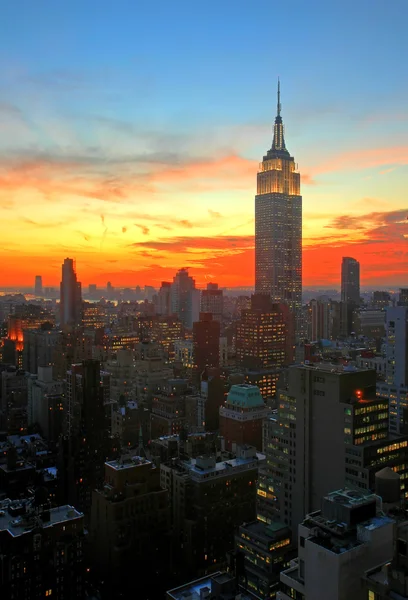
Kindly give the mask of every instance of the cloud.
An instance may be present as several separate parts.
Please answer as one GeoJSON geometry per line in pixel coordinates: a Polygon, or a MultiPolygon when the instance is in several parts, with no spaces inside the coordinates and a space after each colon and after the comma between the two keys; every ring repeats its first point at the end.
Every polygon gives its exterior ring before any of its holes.
{"type": "Polygon", "coordinates": [[[182,219],[184,220],[176,220],[175,223],[176,223],[183,227],[188,228],[192,228],[193,226],[192,222],[186,219],[182,219]]]}
{"type": "Polygon", "coordinates": [[[399,237],[402,241],[408,233],[408,208],[394,211],[374,212],[361,215],[345,216],[336,217],[327,227],[339,230],[351,231],[352,232],[358,230],[360,238],[369,243],[385,241],[396,241],[399,237]]]}
{"type": "Polygon", "coordinates": [[[404,165],[408,164],[408,146],[393,146],[377,148],[364,149],[346,152],[335,155],[331,158],[323,162],[312,169],[314,176],[331,172],[342,171],[353,171],[385,166],[390,165],[404,165]]]}
{"type": "Polygon", "coordinates": [[[135,222],[135,226],[141,229],[143,235],[148,235],[150,231],[149,227],[142,225],[136,224],[135,222]]]}

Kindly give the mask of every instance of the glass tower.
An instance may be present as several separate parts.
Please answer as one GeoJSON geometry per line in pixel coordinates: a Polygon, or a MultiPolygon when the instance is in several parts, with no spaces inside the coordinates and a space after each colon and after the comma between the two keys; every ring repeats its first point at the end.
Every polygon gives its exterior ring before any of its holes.
{"type": "Polygon", "coordinates": [[[285,146],[283,121],[281,116],[280,85],[278,80],[278,98],[272,147],[262,159],[257,176],[257,194],[255,198],[255,292],[270,295],[274,303],[287,303],[293,316],[295,336],[298,342],[301,336],[302,269],[302,198],[300,194],[300,178],[294,159],[289,153],[285,146]]]}

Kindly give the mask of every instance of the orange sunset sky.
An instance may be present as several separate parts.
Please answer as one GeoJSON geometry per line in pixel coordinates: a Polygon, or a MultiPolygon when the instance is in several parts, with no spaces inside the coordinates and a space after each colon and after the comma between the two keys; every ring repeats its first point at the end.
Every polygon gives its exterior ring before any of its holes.
{"type": "MultiPolygon", "coordinates": [[[[368,23],[363,7],[354,7],[354,19],[349,20],[346,1],[343,10],[320,4],[319,20],[312,19],[301,2],[282,10],[282,31],[275,32],[274,45],[290,44],[280,65],[261,62],[269,47],[268,18],[243,3],[239,15],[231,16],[226,2],[218,3],[218,19],[230,19],[228,31],[215,21],[210,1],[198,16],[164,8],[155,18],[155,36],[141,28],[136,35],[131,24],[153,18],[148,7],[124,14],[110,3],[96,14],[74,1],[65,16],[50,10],[46,18],[32,9],[16,35],[13,25],[19,17],[17,7],[9,6],[0,26],[0,55],[9,57],[0,66],[0,288],[33,285],[35,275],[42,275],[44,286],[57,286],[64,257],[76,258],[78,276],[84,285],[111,282],[114,286],[159,285],[162,280],[171,280],[178,267],[189,267],[199,286],[213,280],[224,286],[251,286],[254,281],[254,200],[258,163],[271,144],[278,72],[282,82],[282,113],[288,150],[294,155],[302,177],[304,227],[303,286],[339,287],[341,256],[352,256],[360,261],[362,284],[381,287],[408,285],[408,132],[407,85],[393,57],[408,56],[408,44],[401,13],[385,15],[372,2],[368,23]],[[378,43],[379,33],[390,42],[385,47],[378,43]],[[288,40],[285,30],[291,22],[293,28],[288,40]],[[363,44],[364,51],[356,52],[356,43],[363,44]]],[[[266,12],[272,10],[269,3],[260,3],[266,12]]]]}

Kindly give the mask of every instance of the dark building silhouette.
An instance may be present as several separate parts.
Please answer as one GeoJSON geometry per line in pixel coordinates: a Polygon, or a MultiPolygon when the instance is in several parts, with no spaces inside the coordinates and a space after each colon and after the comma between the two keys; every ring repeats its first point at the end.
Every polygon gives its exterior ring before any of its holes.
{"type": "Polygon", "coordinates": [[[92,491],[103,484],[104,476],[104,463],[110,451],[109,425],[105,410],[105,404],[109,397],[109,375],[101,372],[99,360],[86,360],[82,364],[73,365],[67,376],[66,413],[65,434],[60,443],[59,469],[58,474],[61,484],[60,488],[61,498],[66,500],[87,515],[89,515],[92,491]]]}
{"type": "Polygon", "coordinates": [[[219,367],[220,337],[220,325],[219,321],[214,320],[212,313],[200,313],[200,321],[193,323],[193,351],[194,363],[193,376],[196,381],[200,381],[200,376],[206,367],[213,368],[219,367]]]}
{"type": "Polygon", "coordinates": [[[237,527],[244,522],[253,521],[256,515],[256,488],[259,467],[265,455],[255,453],[255,448],[246,446],[238,448],[236,457],[217,463],[215,456],[202,456],[187,462],[174,460],[161,465],[161,486],[170,490],[171,498],[172,522],[174,538],[174,561],[182,570],[184,574],[201,575],[226,561],[226,552],[233,548],[234,535],[237,527]]]}
{"type": "Polygon", "coordinates": [[[353,318],[353,310],[360,305],[360,264],[356,259],[349,257],[343,257],[341,271],[341,301],[342,305],[341,312],[341,334],[347,336],[352,332],[353,318]]]}
{"type": "Polygon", "coordinates": [[[105,463],[105,488],[93,492],[90,534],[92,546],[92,555],[100,575],[116,593],[119,589],[134,591],[135,582],[129,575],[130,571],[137,568],[138,590],[145,589],[152,586],[152,579],[169,567],[169,513],[168,490],[160,487],[160,469],[154,463],[139,456],[134,456],[111,461],[105,463]]]}
{"type": "Polygon", "coordinates": [[[79,598],[84,598],[84,578],[85,570],[83,546],[85,537],[83,519],[83,515],[74,508],[68,505],[51,508],[46,504],[39,504],[39,494],[34,499],[13,501],[7,500],[0,502],[0,541],[1,559],[0,580],[0,597],[5,599],[41,600],[45,598],[79,598]]]}
{"type": "Polygon", "coordinates": [[[40,297],[43,295],[43,291],[42,276],[40,275],[36,275],[35,278],[34,292],[35,296],[40,297]]]}
{"type": "Polygon", "coordinates": [[[60,285],[60,322],[61,326],[69,325],[72,326],[77,326],[81,325],[82,317],[82,302],[81,283],[77,281],[77,276],[75,270],[73,259],[66,258],[62,266],[62,279],[60,285]]]}
{"type": "Polygon", "coordinates": [[[223,306],[223,291],[218,288],[218,284],[214,283],[208,283],[206,289],[201,291],[201,312],[206,313],[212,313],[213,319],[222,322],[223,306]]]}

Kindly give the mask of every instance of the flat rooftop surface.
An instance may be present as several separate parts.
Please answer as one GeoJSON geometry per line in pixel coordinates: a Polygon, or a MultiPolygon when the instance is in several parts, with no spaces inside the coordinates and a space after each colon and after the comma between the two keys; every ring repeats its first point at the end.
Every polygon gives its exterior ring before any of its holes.
{"type": "MultiPolygon", "coordinates": [[[[13,516],[7,511],[10,505],[17,509],[20,502],[18,501],[3,500],[0,504],[0,531],[8,531],[12,537],[19,537],[25,533],[29,532],[39,524],[44,528],[56,525],[56,524],[71,521],[84,515],[68,504],[60,507],[50,509],[49,514],[50,518],[49,521],[44,521],[41,515],[37,515],[34,513],[27,512],[23,515],[13,516]]],[[[28,512],[31,507],[31,503],[27,503],[26,505],[28,512]]]]}

